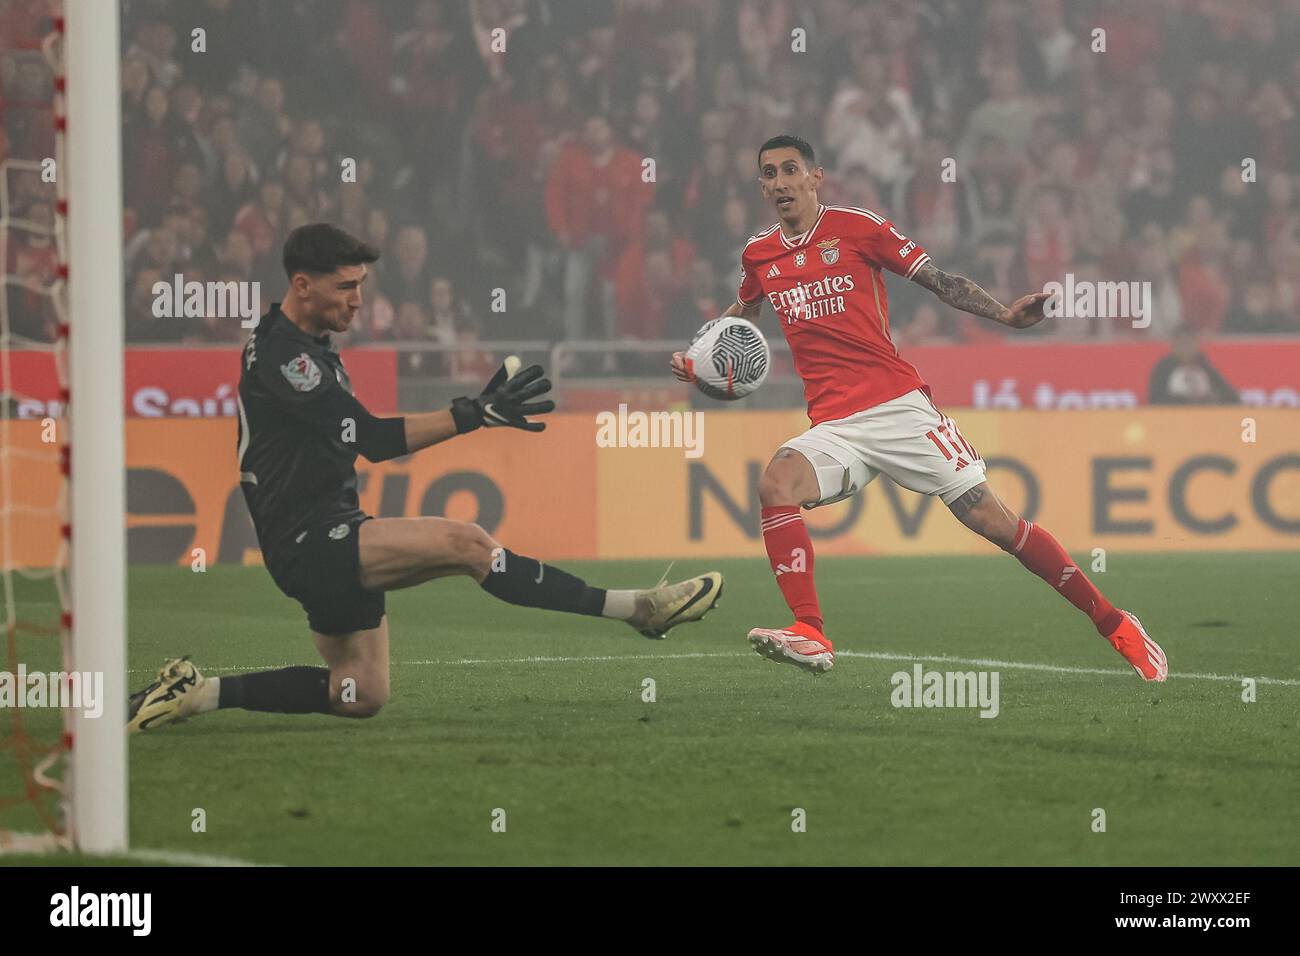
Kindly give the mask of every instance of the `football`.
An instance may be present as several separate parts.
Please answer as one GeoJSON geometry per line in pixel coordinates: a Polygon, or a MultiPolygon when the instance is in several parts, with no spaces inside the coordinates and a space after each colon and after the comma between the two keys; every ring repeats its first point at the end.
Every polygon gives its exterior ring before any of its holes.
{"type": "Polygon", "coordinates": [[[685,362],[695,384],[705,395],[718,400],[730,401],[742,398],[754,392],[765,379],[771,364],[770,347],[759,329],[749,319],[727,316],[709,321],[694,336],[686,352],[685,362]]]}

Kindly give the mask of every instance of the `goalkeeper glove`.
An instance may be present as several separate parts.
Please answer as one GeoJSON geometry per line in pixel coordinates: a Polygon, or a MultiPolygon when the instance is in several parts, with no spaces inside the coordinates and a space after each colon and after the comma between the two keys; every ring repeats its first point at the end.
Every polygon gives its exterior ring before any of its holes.
{"type": "Polygon", "coordinates": [[[536,364],[519,371],[519,358],[511,356],[501,365],[478,398],[460,397],[454,399],[451,409],[458,433],[464,433],[481,427],[509,426],[533,432],[545,430],[545,423],[529,422],[526,416],[551,413],[556,405],[550,400],[530,401],[550,391],[551,385],[540,365],[536,364]]]}

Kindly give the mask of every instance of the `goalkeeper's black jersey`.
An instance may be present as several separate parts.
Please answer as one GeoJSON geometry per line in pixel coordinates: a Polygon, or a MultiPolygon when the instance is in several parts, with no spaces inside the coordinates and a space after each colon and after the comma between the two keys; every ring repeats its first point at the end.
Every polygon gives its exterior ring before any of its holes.
{"type": "Polygon", "coordinates": [[[351,394],[351,384],[339,354],[331,347],[329,335],[314,337],[296,327],[273,302],[243,348],[238,396],[238,456],[241,486],[264,554],[270,564],[272,550],[305,526],[359,510],[354,462],[361,447],[357,434],[368,415],[351,394]]]}

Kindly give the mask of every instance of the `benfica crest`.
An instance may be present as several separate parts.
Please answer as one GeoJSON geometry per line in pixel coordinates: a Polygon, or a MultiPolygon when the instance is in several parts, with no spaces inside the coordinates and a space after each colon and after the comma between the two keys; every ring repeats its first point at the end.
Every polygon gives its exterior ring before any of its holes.
{"type": "Polygon", "coordinates": [[[794,256],[794,263],[797,268],[802,268],[806,262],[806,256],[805,252],[801,251],[794,256]]]}
{"type": "Polygon", "coordinates": [[[840,238],[828,239],[817,244],[821,251],[821,258],[825,265],[833,265],[838,261],[839,253],[837,246],[840,238]]]}
{"type": "Polygon", "coordinates": [[[291,386],[296,390],[302,392],[308,392],[314,389],[321,381],[321,370],[305,352],[280,367],[282,373],[291,386]]]}

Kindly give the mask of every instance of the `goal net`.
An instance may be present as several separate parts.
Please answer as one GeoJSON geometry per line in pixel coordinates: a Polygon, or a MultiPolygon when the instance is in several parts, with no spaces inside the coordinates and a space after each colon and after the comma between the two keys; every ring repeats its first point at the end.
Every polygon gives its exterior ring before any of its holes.
{"type": "Polygon", "coordinates": [[[53,17],[29,7],[4,11],[11,18],[0,51],[0,249],[4,265],[4,295],[0,299],[0,563],[4,608],[4,653],[0,673],[0,851],[22,851],[68,844],[69,831],[64,774],[71,730],[61,710],[30,705],[26,673],[59,673],[70,658],[67,527],[69,523],[66,478],[60,466],[67,434],[66,405],[58,397],[67,394],[66,331],[66,290],[60,270],[67,253],[57,172],[63,139],[55,127],[59,40],[53,17]]]}
{"type": "Polygon", "coordinates": [[[117,3],[68,5],[66,22],[62,0],[0,1],[0,261],[5,268],[0,307],[0,589],[4,627],[0,661],[0,854],[77,847],[94,853],[125,849],[124,636],[121,380],[120,173],[117,92],[117,3]],[[80,471],[95,478],[78,486],[70,479],[80,471]],[[104,495],[91,494],[101,483],[100,465],[107,475],[104,495]],[[109,155],[92,159],[96,146],[109,155]],[[82,413],[70,412],[79,396],[82,413]]]}

